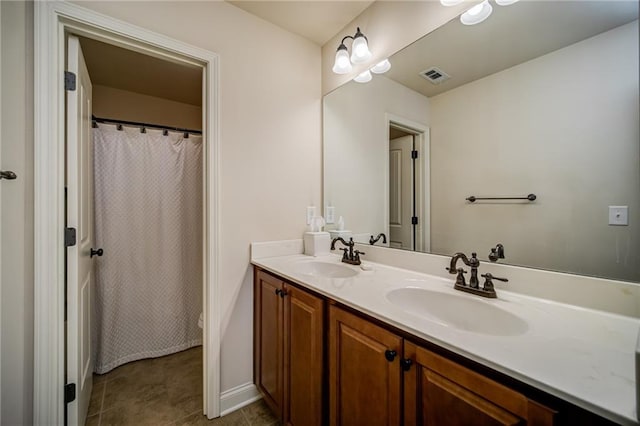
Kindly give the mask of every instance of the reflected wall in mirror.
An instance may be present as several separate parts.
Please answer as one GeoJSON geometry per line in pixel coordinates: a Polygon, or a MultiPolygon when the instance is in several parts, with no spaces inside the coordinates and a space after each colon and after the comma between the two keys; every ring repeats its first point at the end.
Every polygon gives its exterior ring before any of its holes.
{"type": "Polygon", "coordinates": [[[476,252],[483,261],[498,242],[505,246],[505,263],[631,281],[640,281],[640,168],[638,62],[638,3],[634,1],[587,1],[545,2],[524,0],[507,7],[495,7],[493,15],[480,25],[465,26],[455,19],[389,58],[393,68],[385,75],[376,75],[367,85],[351,82],[326,95],[323,105],[324,135],[324,206],[335,206],[335,215],[344,217],[346,233],[367,244],[371,235],[386,234],[391,247],[450,255],[456,252],[476,252]],[[628,225],[610,225],[610,206],[628,206],[628,225]],[[535,193],[537,200],[467,201],[468,196],[484,197],[525,196],[535,193]],[[450,78],[435,85],[419,74],[436,66],[450,78]],[[406,157],[417,150],[417,159],[406,157]]]}

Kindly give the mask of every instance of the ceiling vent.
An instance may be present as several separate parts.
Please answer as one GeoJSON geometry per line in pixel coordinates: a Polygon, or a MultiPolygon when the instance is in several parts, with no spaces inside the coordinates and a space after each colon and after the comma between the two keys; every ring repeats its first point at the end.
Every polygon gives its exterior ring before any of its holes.
{"type": "Polygon", "coordinates": [[[437,85],[451,78],[450,76],[440,69],[436,67],[432,67],[419,73],[419,75],[429,81],[433,84],[437,85]]]}

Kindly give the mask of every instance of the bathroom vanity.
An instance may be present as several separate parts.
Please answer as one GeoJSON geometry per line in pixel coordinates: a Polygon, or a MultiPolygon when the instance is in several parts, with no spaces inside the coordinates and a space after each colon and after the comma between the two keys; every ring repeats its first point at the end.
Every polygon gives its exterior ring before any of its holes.
{"type": "Polygon", "coordinates": [[[368,269],[341,263],[339,256],[314,257],[280,252],[267,257],[251,256],[254,269],[255,329],[255,382],[268,404],[285,424],[299,425],[328,424],[435,425],[458,424],[636,424],[634,351],[640,320],[498,290],[498,299],[486,299],[453,290],[453,280],[365,261],[368,269]]]}

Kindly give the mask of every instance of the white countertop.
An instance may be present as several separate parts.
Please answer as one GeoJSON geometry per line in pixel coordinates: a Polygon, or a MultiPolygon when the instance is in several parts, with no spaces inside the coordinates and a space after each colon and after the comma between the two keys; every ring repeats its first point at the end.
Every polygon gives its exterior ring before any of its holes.
{"type": "Polygon", "coordinates": [[[341,264],[359,272],[354,277],[333,279],[297,273],[294,264],[312,260],[340,264],[340,256],[333,255],[313,257],[298,254],[251,259],[253,264],[424,339],[510,376],[585,409],[622,424],[638,424],[636,412],[635,350],[640,324],[639,319],[593,310],[498,290],[498,299],[487,299],[453,290],[453,280],[370,262],[363,262],[373,268],[364,272],[360,267],[341,264]],[[417,287],[469,298],[499,307],[525,321],[529,327],[522,335],[498,336],[465,331],[407,312],[387,299],[386,294],[392,290],[404,287],[417,287]]]}

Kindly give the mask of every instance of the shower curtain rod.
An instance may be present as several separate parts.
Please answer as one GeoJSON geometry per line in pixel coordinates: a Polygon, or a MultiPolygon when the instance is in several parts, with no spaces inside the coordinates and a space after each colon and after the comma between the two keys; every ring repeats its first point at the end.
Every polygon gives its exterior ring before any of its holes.
{"type": "Polygon", "coordinates": [[[117,124],[126,125],[144,128],[152,128],[161,129],[167,131],[178,131],[180,132],[201,135],[203,131],[188,129],[180,128],[147,123],[138,122],[112,119],[96,117],[95,115],[92,115],[92,120],[94,123],[117,124]]]}

